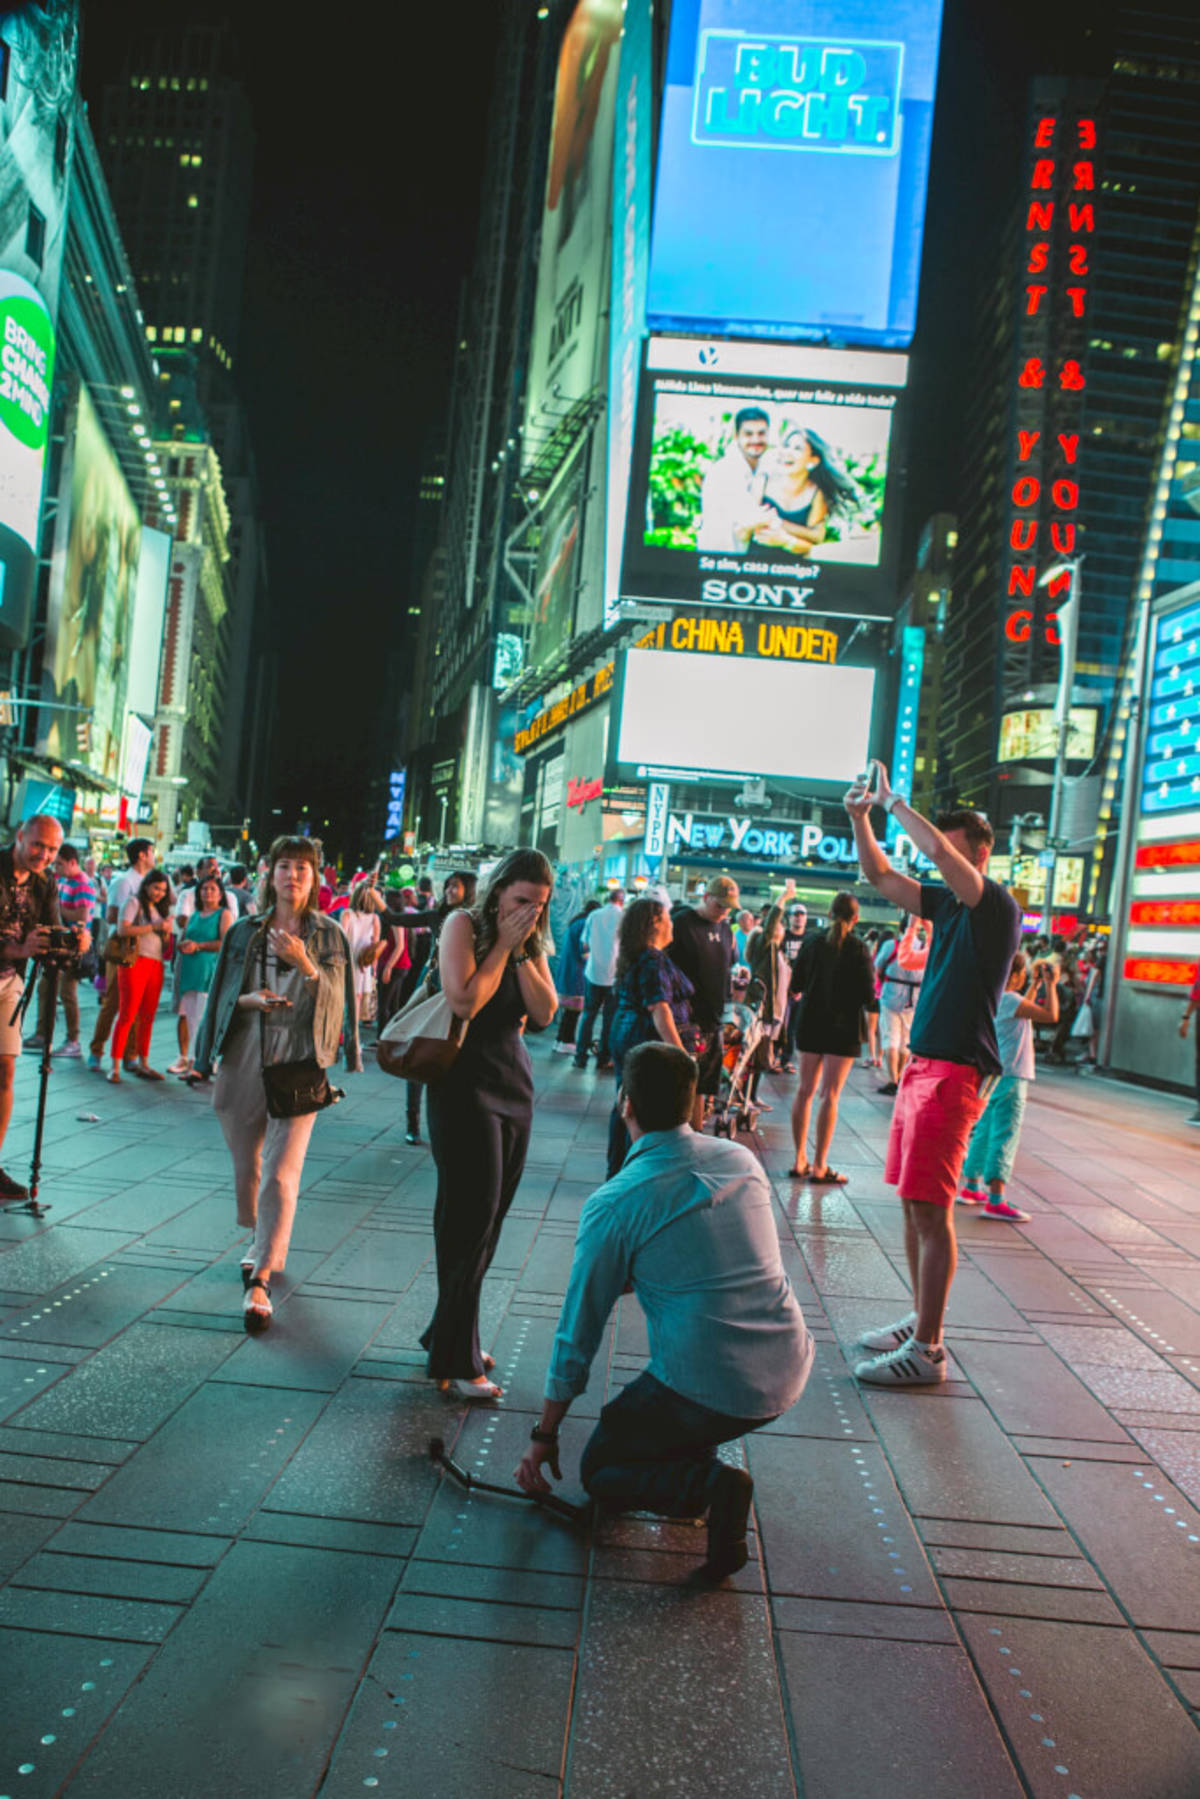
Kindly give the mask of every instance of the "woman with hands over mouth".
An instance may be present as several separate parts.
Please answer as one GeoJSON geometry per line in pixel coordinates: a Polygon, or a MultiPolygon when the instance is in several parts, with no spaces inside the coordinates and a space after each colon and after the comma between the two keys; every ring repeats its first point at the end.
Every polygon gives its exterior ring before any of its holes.
{"type": "Polygon", "coordinates": [[[518,848],[500,860],[479,903],[449,913],[438,940],[436,978],[457,1016],[470,1022],[459,1053],[447,1075],[428,1089],[429,1138],[438,1176],[434,1221],[438,1284],[437,1309],[421,1341],[428,1354],[428,1373],[444,1391],[468,1400],[494,1400],[503,1390],[488,1377],[494,1362],[480,1348],[478,1317],[482,1282],[496,1252],[500,1231],[522,1175],[531,1130],[533,1089],[531,1066],[522,1033],[526,1019],[541,1030],[553,1020],[558,1000],[547,962],[546,912],[553,886],[553,871],[541,852],[518,848]]]}

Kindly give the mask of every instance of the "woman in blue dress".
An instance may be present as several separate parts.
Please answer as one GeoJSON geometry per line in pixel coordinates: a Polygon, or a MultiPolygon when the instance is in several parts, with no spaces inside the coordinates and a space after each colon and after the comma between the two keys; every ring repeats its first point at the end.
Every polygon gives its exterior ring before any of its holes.
{"type": "MultiPolygon", "coordinates": [[[[692,984],[665,954],[674,934],[670,910],[659,898],[643,897],[631,901],[624,909],[620,930],[616,982],[616,1005],[609,1037],[619,1093],[624,1060],[629,1051],[642,1042],[660,1039],[695,1055],[698,1037],[691,1013],[692,984]]],[[[623,1164],[630,1140],[616,1104],[610,1122],[607,1174],[610,1179],[623,1164]]]]}

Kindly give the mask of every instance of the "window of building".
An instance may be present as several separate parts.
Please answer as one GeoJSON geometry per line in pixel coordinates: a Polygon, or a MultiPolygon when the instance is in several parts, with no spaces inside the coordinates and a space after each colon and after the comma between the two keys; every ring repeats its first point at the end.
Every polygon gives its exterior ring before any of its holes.
{"type": "Polygon", "coordinates": [[[199,205],[199,197],[195,194],[189,194],[187,198],[187,205],[189,209],[196,209],[199,205]]]}
{"type": "Polygon", "coordinates": [[[31,201],[28,208],[25,248],[26,253],[37,266],[41,267],[45,245],[45,217],[31,201]]]}
{"type": "Polygon", "coordinates": [[[60,113],[56,121],[54,156],[54,167],[56,175],[61,178],[65,175],[69,140],[69,127],[65,117],[60,113]]]}

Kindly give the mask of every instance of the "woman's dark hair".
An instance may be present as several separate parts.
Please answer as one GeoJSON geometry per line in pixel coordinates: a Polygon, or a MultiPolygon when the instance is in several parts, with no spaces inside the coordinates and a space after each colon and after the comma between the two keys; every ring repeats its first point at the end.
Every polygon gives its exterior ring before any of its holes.
{"type": "MultiPolygon", "coordinates": [[[[554,885],[554,871],[542,852],[527,848],[517,848],[507,853],[494,868],[481,899],[467,906],[475,926],[475,953],[477,962],[481,960],[497,942],[499,905],[504,891],[518,881],[546,887],[552,893],[554,885]]],[[[545,954],[549,895],[526,944],[527,952],[535,956],[545,954]]],[[[459,879],[474,881],[474,877],[459,875],[459,879]]]]}
{"type": "Polygon", "coordinates": [[[443,916],[458,908],[470,909],[476,904],[478,882],[475,872],[464,870],[455,870],[444,879],[441,897],[437,909],[443,916]],[[461,884],[463,891],[463,897],[455,906],[450,904],[447,898],[447,892],[450,884],[455,881],[461,884]]]}
{"type": "Polygon", "coordinates": [[[170,880],[166,872],[163,868],[153,868],[143,877],[138,890],[138,902],[139,910],[146,918],[150,918],[155,910],[163,920],[170,917],[172,904],[170,880]],[[164,887],[164,894],[162,899],[152,906],[148,897],[148,891],[155,883],[162,883],[164,887]]]}
{"type": "Polygon", "coordinates": [[[830,445],[820,434],[807,428],[800,428],[787,433],[783,441],[788,448],[797,440],[805,441],[818,460],[808,472],[808,478],[825,499],[830,516],[847,516],[870,511],[869,503],[853,477],[842,467],[830,445]]]}
{"type": "Polygon", "coordinates": [[[209,885],[215,885],[218,890],[218,902],[216,910],[220,911],[228,908],[228,900],[225,886],[219,875],[215,872],[210,872],[199,878],[195,888],[195,911],[200,911],[200,895],[203,888],[209,885]]]}
{"type": "Polygon", "coordinates": [[[835,950],[840,952],[859,915],[858,903],[853,894],[847,891],[841,891],[835,895],[830,908],[831,923],[830,930],[830,940],[835,950]]]}
{"type": "Polygon", "coordinates": [[[643,1131],[662,1131],[675,1129],[688,1122],[693,1110],[697,1081],[697,1064],[687,1052],[673,1045],[661,1042],[645,1042],[632,1049],[624,1059],[621,1086],[639,1126],[643,1131]]]}
{"type": "Polygon", "coordinates": [[[571,922],[575,922],[575,919],[585,918],[595,911],[600,909],[600,901],[594,898],[587,901],[571,922]]]}
{"type": "Polygon", "coordinates": [[[616,976],[617,982],[633,968],[641,954],[650,946],[650,938],[654,925],[667,908],[659,898],[644,896],[629,902],[623,910],[619,931],[616,976]]]}

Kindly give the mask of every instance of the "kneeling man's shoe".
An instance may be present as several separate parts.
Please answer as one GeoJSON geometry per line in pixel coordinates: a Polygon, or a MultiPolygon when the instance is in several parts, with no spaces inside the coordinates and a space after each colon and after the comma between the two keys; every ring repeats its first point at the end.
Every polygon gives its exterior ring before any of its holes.
{"type": "Polygon", "coordinates": [[[753,1492],[753,1480],[746,1471],[720,1462],[709,1479],[711,1496],[708,1518],[707,1559],[700,1573],[706,1580],[719,1581],[743,1568],[748,1560],[746,1529],[753,1492]]]}

